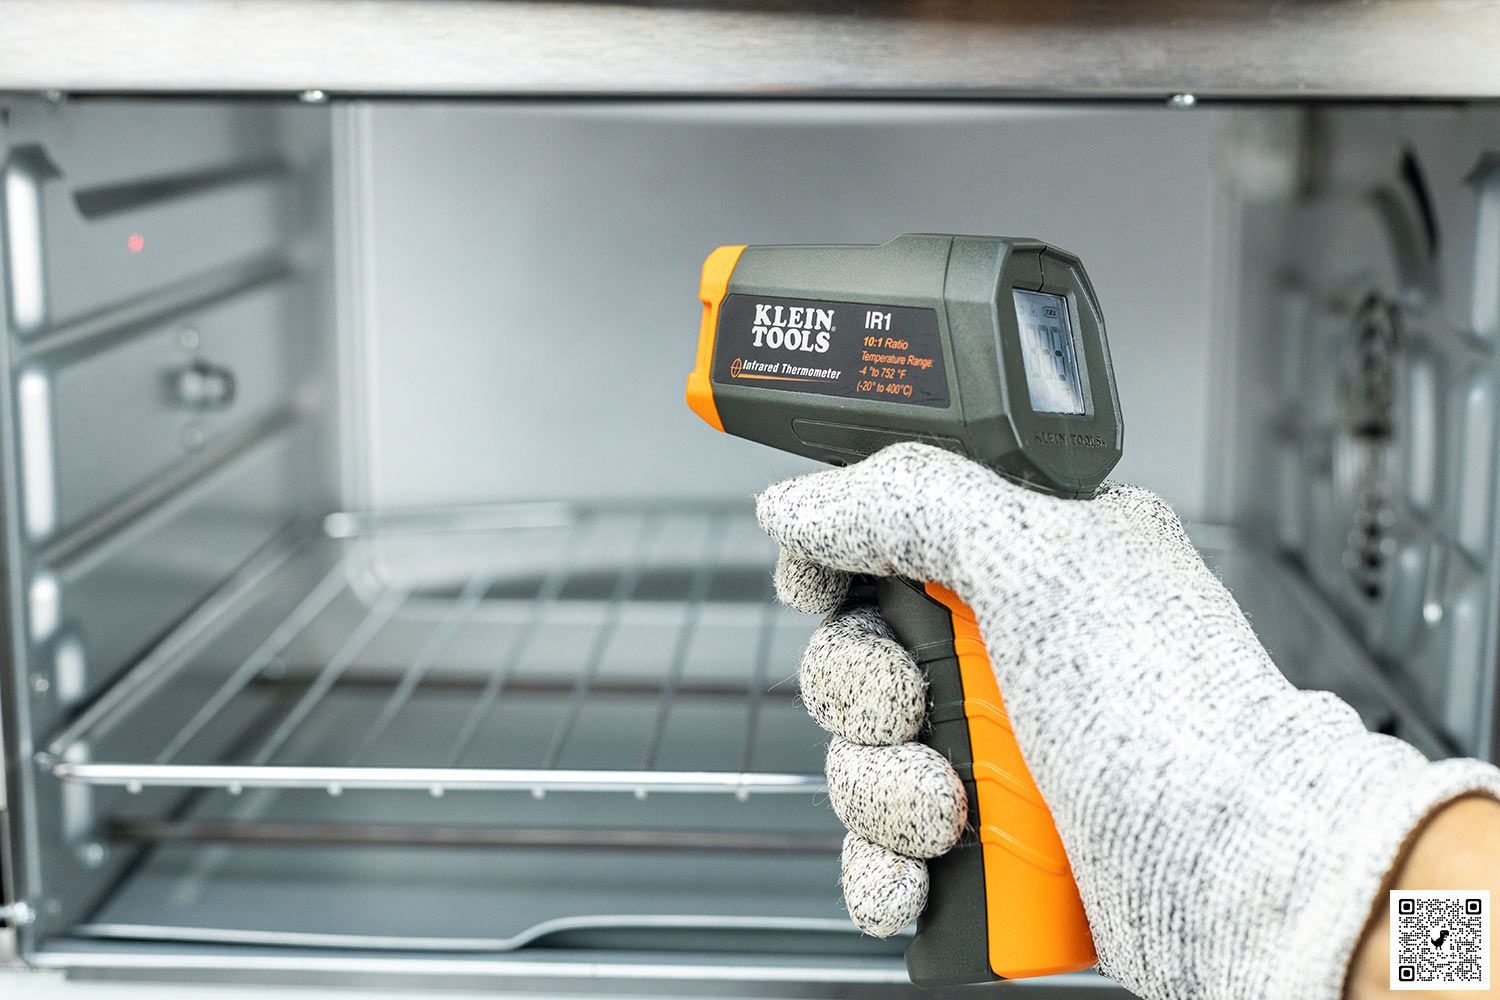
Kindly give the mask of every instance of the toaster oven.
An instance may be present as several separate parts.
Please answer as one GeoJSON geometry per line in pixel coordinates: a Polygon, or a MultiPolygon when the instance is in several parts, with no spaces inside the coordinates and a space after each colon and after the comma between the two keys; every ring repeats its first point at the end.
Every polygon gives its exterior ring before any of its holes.
{"type": "MultiPolygon", "coordinates": [[[[22,40],[0,79],[4,336],[0,338],[5,642],[0,671],[0,964],[85,978],[475,987],[516,991],[868,997],[906,994],[901,941],[861,939],[842,913],[837,883],[840,830],[822,792],[822,737],[797,702],[795,666],[813,622],[775,604],[768,574],[775,555],[751,518],[754,491],[811,464],[705,431],[681,403],[698,324],[697,265],[721,243],[878,242],[909,231],[1017,233],[1053,240],[1086,258],[1108,323],[1127,435],[1119,475],[1171,500],[1290,678],[1349,699],[1370,725],[1437,755],[1496,757],[1500,340],[1500,115],[1483,16],[1442,55],[1363,68],[1306,53],[1345,26],[1310,17],[1298,42],[1254,37],[1268,70],[1220,65],[1231,23],[1006,22],[968,9],[896,5],[867,22],[820,8],[753,11],[726,6],[352,5],[321,41],[298,4],[156,6],[165,29],[79,3],[76,35],[18,4],[22,40]],[[1120,56],[1117,80],[1095,70],[1100,42],[1165,25],[1185,31],[1179,91],[1160,52],[1120,56]],[[462,38],[469,28],[498,55],[486,65],[462,38]],[[193,42],[155,55],[157,29],[193,42]],[[403,37],[428,55],[400,61],[403,37]]],[[[1441,36],[1376,3],[1369,46],[1441,36]]],[[[1018,986],[1045,997],[1110,996],[1102,979],[1076,974],[1018,986]]]]}

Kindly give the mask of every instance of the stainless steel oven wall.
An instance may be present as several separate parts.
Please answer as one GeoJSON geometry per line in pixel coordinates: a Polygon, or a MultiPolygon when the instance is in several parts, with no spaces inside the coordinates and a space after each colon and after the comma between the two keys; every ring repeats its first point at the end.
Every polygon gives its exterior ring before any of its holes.
{"type": "Polygon", "coordinates": [[[1238,519],[1302,567],[1392,679],[1447,738],[1453,751],[1495,757],[1497,599],[1500,571],[1494,526],[1500,433],[1500,112],[1483,106],[1403,109],[1323,109],[1306,120],[1303,185],[1294,198],[1268,200],[1246,210],[1239,255],[1249,275],[1241,285],[1261,292],[1243,297],[1236,356],[1235,504],[1238,519]]]}
{"type": "Polygon", "coordinates": [[[329,172],[328,110],[251,102],[56,101],[0,97],[4,214],[4,516],[9,637],[4,723],[10,762],[6,883],[36,917],[23,931],[22,947],[78,918],[122,871],[132,852],[107,849],[94,825],[110,792],[64,789],[32,767],[32,753],[259,550],[332,502],[328,382],[319,376],[331,353],[330,293],[326,270],[329,172]]]}
{"type": "Polygon", "coordinates": [[[1154,486],[1194,518],[1207,513],[1219,462],[1215,369],[1228,276],[1214,270],[1224,203],[1218,166],[1221,136],[1236,112],[924,103],[707,102],[474,104],[389,102],[354,106],[345,112],[359,166],[344,172],[367,215],[349,271],[363,287],[366,400],[363,409],[368,455],[363,502],[380,508],[535,498],[660,497],[743,498],[773,479],[810,466],[753,444],[714,435],[688,414],[681,397],[700,322],[696,288],[702,258],[719,243],[882,242],[906,230],[1034,234],[1075,251],[1087,261],[1105,311],[1129,430],[1120,476],[1154,486]]]}

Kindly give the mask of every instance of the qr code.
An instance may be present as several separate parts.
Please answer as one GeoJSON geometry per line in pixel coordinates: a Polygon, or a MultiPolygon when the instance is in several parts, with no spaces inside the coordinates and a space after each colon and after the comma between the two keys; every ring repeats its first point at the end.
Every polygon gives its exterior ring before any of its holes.
{"type": "Polygon", "coordinates": [[[1491,904],[1488,890],[1456,891],[1390,891],[1390,990],[1430,990],[1434,989],[1486,991],[1490,986],[1490,938],[1491,904]]]}

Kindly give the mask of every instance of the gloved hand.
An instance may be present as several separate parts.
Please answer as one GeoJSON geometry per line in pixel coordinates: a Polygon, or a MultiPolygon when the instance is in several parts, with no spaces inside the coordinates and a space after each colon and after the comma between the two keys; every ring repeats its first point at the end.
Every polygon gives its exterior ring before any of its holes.
{"type": "Polygon", "coordinates": [[[830,801],[850,831],[843,855],[843,886],[852,918],[871,934],[892,934],[921,908],[927,888],[922,861],[952,845],[963,821],[963,788],[945,761],[913,740],[922,722],[921,677],[870,607],[847,603],[848,573],[896,574],[946,585],[975,610],[1022,752],[1053,813],[1086,907],[1103,972],[1152,1000],[1337,1000],[1350,955],[1402,843],[1427,814],[1459,795],[1477,790],[1500,798],[1500,770],[1475,760],[1430,763],[1406,743],[1366,731],[1353,710],[1329,693],[1298,691],[1278,672],[1229,593],[1201,561],[1172,510],[1146,490],[1109,484],[1091,501],[1062,500],[1016,487],[982,466],[933,447],[896,445],[857,465],[782,482],[758,498],[759,523],[783,548],[775,582],[784,601],[806,611],[834,613],[812,639],[802,665],[802,694],[815,719],[834,734],[827,761],[830,801]]]}

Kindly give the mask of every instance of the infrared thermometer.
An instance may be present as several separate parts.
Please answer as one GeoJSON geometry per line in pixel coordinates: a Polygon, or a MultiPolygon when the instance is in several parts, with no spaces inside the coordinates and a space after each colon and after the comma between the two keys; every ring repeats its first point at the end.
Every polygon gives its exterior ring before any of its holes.
{"type": "MultiPolygon", "coordinates": [[[[1016,484],[1060,497],[1090,497],[1121,456],[1122,423],[1102,314],[1081,261],[1067,252],[1035,239],[905,234],[880,246],[724,246],[708,255],[701,274],[702,319],[695,366],[687,381],[687,403],[715,429],[833,464],[850,464],[896,442],[920,440],[986,464],[1016,484]]],[[[957,596],[934,583],[892,578],[867,580],[893,633],[913,655],[928,680],[928,723],[922,741],[952,761],[969,799],[967,830],[958,847],[930,862],[930,894],[905,957],[909,974],[918,986],[967,984],[1080,970],[1096,962],[1091,935],[1063,845],[1017,745],[974,614],[957,596]]]]}

